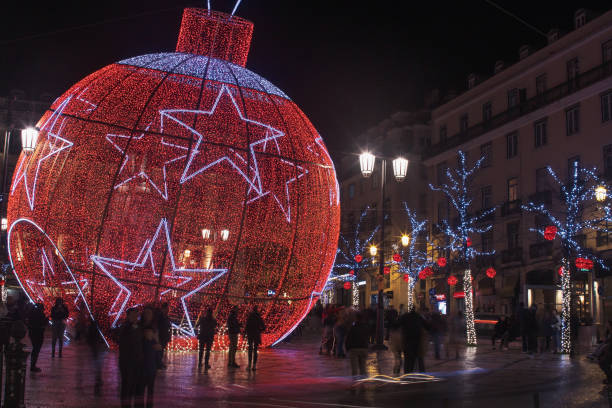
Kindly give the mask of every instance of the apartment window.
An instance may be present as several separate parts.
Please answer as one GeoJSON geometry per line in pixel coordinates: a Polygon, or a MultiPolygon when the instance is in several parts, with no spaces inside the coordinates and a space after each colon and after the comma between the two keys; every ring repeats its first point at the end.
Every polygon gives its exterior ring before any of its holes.
{"type": "Polygon", "coordinates": [[[612,91],[609,91],[602,95],[601,96],[601,104],[602,122],[606,122],[611,120],[612,118],[612,91]]]}
{"type": "Polygon", "coordinates": [[[518,200],[519,196],[519,191],[518,178],[512,178],[507,180],[507,198],[509,202],[515,201],[518,200]]]}
{"type": "Polygon", "coordinates": [[[612,179],[612,144],[603,147],[603,156],[604,170],[604,174],[607,179],[612,179]]]}
{"type": "Polygon", "coordinates": [[[439,185],[443,184],[446,178],[446,171],[447,167],[446,162],[441,162],[436,166],[436,170],[437,184],[439,185]]]}
{"type": "Polygon", "coordinates": [[[440,143],[444,143],[447,139],[447,129],[446,125],[441,125],[439,131],[439,138],[440,143]]]}
{"type": "Polygon", "coordinates": [[[582,11],[575,16],[575,27],[576,29],[581,27],[585,25],[586,23],[586,16],[585,12],[582,11]]]}
{"type": "Polygon", "coordinates": [[[441,221],[447,218],[446,202],[442,201],[438,203],[437,210],[437,219],[438,223],[439,223],[443,222],[441,221]]]}
{"type": "Polygon", "coordinates": [[[518,133],[516,132],[512,132],[506,136],[507,140],[507,158],[509,159],[514,157],[517,156],[518,152],[518,133]]]}
{"type": "Polygon", "coordinates": [[[536,94],[539,95],[543,94],[547,89],[547,78],[546,74],[542,74],[536,77],[536,94]]]}
{"type": "Polygon", "coordinates": [[[481,234],[481,238],[482,252],[490,252],[494,249],[493,246],[493,231],[491,230],[481,234]]]}
{"type": "Polygon", "coordinates": [[[356,184],[352,183],[350,185],[349,183],[348,191],[349,199],[350,199],[354,198],[355,194],[355,185],[356,184]]]}
{"type": "Polygon", "coordinates": [[[567,79],[568,81],[572,81],[576,79],[579,74],[579,71],[578,58],[574,58],[566,62],[567,74],[567,79]]]}
{"type": "Polygon", "coordinates": [[[481,144],[480,149],[481,157],[485,157],[484,158],[481,164],[482,167],[488,167],[492,165],[492,142],[487,142],[489,143],[481,144]]]}
{"type": "Polygon", "coordinates": [[[579,106],[575,106],[566,110],[566,132],[567,136],[575,134],[579,132],[579,124],[580,118],[579,120],[580,113],[579,106]]]}
{"type": "Polygon", "coordinates": [[[608,40],[602,44],[602,63],[606,63],[612,61],[612,40],[608,40]]]}
{"type": "Polygon", "coordinates": [[[467,130],[468,128],[468,113],[461,115],[460,120],[460,131],[463,132],[467,130]]]}
{"type": "Polygon", "coordinates": [[[487,102],[483,104],[482,109],[482,117],[484,122],[486,122],[490,120],[492,116],[492,106],[491,102],[487,102]]]}
{"type": "Polygon", "coordinates": [[[578,155],[571,157],[568,160],[568,180],[572,179],[573,178],[574,170],[575,168],[580,169],[580,157],[581,156],[578,155]]]}
{"type": "Polygon", "coordinates": [[[481,208],[483,209],[487,209],[493,207],[492,186],[486,186],[482,188],[481,189],[481,208]]]}
{"type": "Polygon", "coordinates": [[[519,222],[517,221],[515,222],[511,222],[507,224],[507,245],[508,249],[514,249],[519,247],[519,222]]]}
{"type": "Polygon", "coordinates": [[[534,146],[537,148],[543,146],[547,144],[547,121],[545,118],[534,123],[534,146]]]}
{"type": "Polygon", "coordinates": [[[536,192],[540,192],[545,191],[549,189],[549,178],[548,180],[549,173],[547,167],[542,167],[544,168],[540,168],[536,169],[536,184],[536,192]]]}
{"type": "Polygon", "coordinates": [[[507,95],[508,105],[508,109],[510,109],[518,105],[519,101],[519,92],[517,88],[513,88],[513,89],[508,90],[507,95]]]}

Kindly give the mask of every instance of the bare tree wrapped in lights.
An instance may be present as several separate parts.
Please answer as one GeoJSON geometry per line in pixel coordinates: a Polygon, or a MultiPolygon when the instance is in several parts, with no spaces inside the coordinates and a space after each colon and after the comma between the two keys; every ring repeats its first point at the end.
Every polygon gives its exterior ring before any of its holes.
{"type": "Polygon", "coordinates": [[[603,269],[608,269],[603,260],[594,254],[588,254],[578,241],[576,236],[588,231],[602,231],[609,232],[608,222],[612,221],[610,202],[606,202],[607,186],[597,175],[596,169],[581,168],[578,162],[574,162],[566,184],[562,181],[549,165],[547,170],[559,187],[560,206],[554,212],[543,204],[538,204],[531,202],[521,207],[525,210],[536,213],[546,218],[549,225],[543,228],[535,228],[531,230],[541,234],[546,240],[553,240],[556,236],[560,238],[563,259],[561,273],[562,303],[562,319],[561,348],[564,353],[569,353],[571,349],[571,332],[570,327],[571,305],[571,259],[586,256],[593,262],[598,263],[603,269]],[[595,198],[599,203],[589,219],[583,219],[583,208],[595,198]]]}
{"type": "Polygon", "coordinates": [[[337,282],[351,282],[352,294],[353,298],[352,303],[354,307],[359,307],[359,292],[357,283],[359,272],[363,271],[372,266],[372,258],[366,257],[369,252],[368,248],[381,225],[376,226],[365,239],[361,239],[362,234],[361,227],[362,223],[370,209],[368,205],[362,212],[358,223],[352,237],[348,238],[341,234],[339,246],[337,252],[336,261],[326,287],[328,289],[337,282]]]}
{"type": "Polygon", "coordinates": [[[427,251],[422,249],[421,243],[419,243],[419,236],[427,231],[427,219],[422,220],[418,218],[416,212],[411,210],[404,202],[404,207],[410,223],[410,236],[406,235],[402,236],[402,245],[403,249],[399,251],[399,258],[394,257],[394,261],[398,264],[399,270],[403,275],[408,284],[407,301],[407,307],[408,311],[414,310],[414,287],[418,279],[419,272],[425,268],[434,264],[431,258],[427,256],[427,251]]]}
{"type": "Polygon", "coordinates": [[[440,228],[448,238],[447,243],[443,248],[450,250],[457,262],[464,268],[463,283],[465,298],[466,339],[468,345],[476,345],[477,341],[474,323],[472,280],[472,273],[469,262],[477,256],[494,254],[494,251],[484,252],[476,250],[471,244],[471,236],[484,233],[491,229],[493,225],[482,222],[496,209],[491,208],[472,215],[468,212],[473,201],[470,189],[471,182],[476,171],[480,169],[485,156],[480,157],[471,169],[467,163],[465,154],[461,149],[458,153],[458,164],[457,169],[446,169],[447,182],[436,187],[430,184],[430,188],[435,191],[440,191],[445,194],[457,213],[457,222],[451,222],[447,219],[440,220],[440,228]]]}

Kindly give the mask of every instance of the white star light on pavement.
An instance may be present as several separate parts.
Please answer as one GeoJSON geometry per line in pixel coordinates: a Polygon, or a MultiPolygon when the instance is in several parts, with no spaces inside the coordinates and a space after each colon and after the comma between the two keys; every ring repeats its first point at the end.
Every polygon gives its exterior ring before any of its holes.
{"type": "Polygon", "coordinates": [[[170,232],[166,218],[162,218],[153,236],[145,241],[139,253],[134,261],[128,261],[94,255],[90,257],[97,267],[110,278],[119,289],[116,297],[108,312],[108,316],[116,316],[110,327],[115,327],[117,322],[127,308],[143,304],[148,302],[160,300],[173,289],[182,289],[188,293],[181,297],[181,302],[186,319],[189,325],[189,335],[195,335],[188,308],[187,299],[221,277],[228,271],[224,268],[213,269],[177,267],[172,248],[170,232]],[[163,272],[156,267],[154,259],[154,247],[162,234],[164,236],[168,254],[170,273],[163,272]],[[157,299],[155,299],[155,292],[157,287],[166,289],[157,294],[157,299]],[[148,281],[141,280],[148,277],[148,281]],[[146,274],[140,273],[143,269],[146,274]],[[197,277],[204,274],[203,278],[197,277]]]}

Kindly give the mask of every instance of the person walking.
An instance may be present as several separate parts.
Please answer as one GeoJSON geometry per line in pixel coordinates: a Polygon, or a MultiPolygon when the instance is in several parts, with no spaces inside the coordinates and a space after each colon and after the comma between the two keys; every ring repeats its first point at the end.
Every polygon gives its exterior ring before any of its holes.
{"type": "Polygon", "coordinates": [[[352,377],[362,376],[366,376],[366,362],[368,354],[369,336],[369,327],[365,313],[359,312],[356,316],[356,320],[350,328],[346,337],[346,348],[349,354],[351,366],[352,377]]]}
{"type": "Polygon", "coordinates": [[[261,343],[261,334],[265,329],[265,325],[263,320],[259,313],[257,306],[253,306],[253,308],[247,319],[245,327],[248,345],[248,364],[246,370],[256,371],[256,367],[258,356],[258,348],[261,343]]]}
{"type": "Polygon", "coordinates": [[[59,341],[59,352],[58,357],[62,359],[63,339],[66,325],[65,322],[69,315],[69,311],[62,298],[58,297],[55,301],[55,303],[51,310],[52,330],[52,358],[56,357],[55,356],[56,342],[59,341]]]}
{"type": "Polygon", "coordinates": [[[43,303],[36,303],[28,313],[26,319],[28,331],[32,346],[30,370],[32,372],[39,372],[42,370],[36,366],[37,361],[43,342],[45,329],[49,323],[48,319],[44,312],[44,307],[43,303]]]}
{"type": "Polygon", "coordinates": [[[441,341],[445,334],[446,330],[446,323],[438,310],[434,310],[431,314],[430,321],[430,327],[431,336],[434,346],[434,351],[435,359],[440,360],[440,351],[441,341]]]}
{"type": "Polygon", "coordinates": [[[500,316],[499,321],[495,324],[492,339],[492,350],[496,350],[496,340],[499,339],[501,340],[500,345],[500,351],[506,346],[507,340],[508,324],[507,320],[505,316],[500,316]]]}
{"type": "Polygon", "coordinates": [[[143,394],[146,389],[146,408],[153,408],[154,383],[158,366],[158,361],[159,353],[162,349],[157,339],[157,334],[152,326],[143,327],[143,356],[142,379],[143,394]]]}
{"type": "Polygon", "coordinates": [[[229,341],[228,367],[235,368],[240,368],[235,359],[237,348],[238,342],[238,338],[241,328],[241,326],[237,316],[238,309],[235,305],[231,310],[229,314],[227,322],[227,326],[229,341]]]}
{"type": "Polygon", "coordinates": [[[119,330],[119,367],[121,379],[120,392],[121,405],[123,408],[132,407],[132,401],[137,407],[142,405],[142,370],[144,359],[144,351],[143,346],[144,338],[144,334],[139,322],[137,308],[133,307],[126,310],[126,320],[119,330]]]}
{"type": "Polygon", "coordinates": [[[528,330],[529,310],[524,307],[524,303],[520,301],[518,314],[520,326],[520,333],[522,341],[522,352],[524,353],[528,352],[528,330]]]}
{"type": "Polygon", "coordinates": [[[95,379],[94,386],[94,395],[99,396],[100,397],[103,383],[102,376],[102,368],[106,351],[106,346],[102,337],[100,331],[97,321],[90,317],[90,321],[86,331],[86,340],[92,354],[92,358],[94,367],[94,375],[95,379]]]}
{"type": "Polygon", "coordinates": [[[398,320],[390,329],[389,336],[389,347],[394,357],[394,362],[393,371],[394,375],[400,374],[402,362],[403,345],[401,328],[398,320]]]}
{"type": "Polygon", "coordinates": [[[339,358],[343,358],[346,357],[344,350],[344,346],[346,331],[346,312],[339,312],[337,320],[333,329],[334,336],[335,356],[339,358]]]}
{"type": "Polygon", "coordinates": [[[562,323],[561,317],[557,313],[556,309],[553,308],[552,312],[551,323],[552,330],[553,336],[553,353],[558,354],[561,348],[560,335],[562,323]]]}
{"type": "Polygon", "coordinates": [[[455,353],[455,359],[459,359],[460,353],[459,349],[460,345],[464,343],[465,329],[465,320],[463,314],[460,309],[456,314],[449,319],[448,330],[448,335],[446,353],[446,358],[449,358],[453,350],[455,353]]]}
{"type": "Polygon", "coordinates": [[[169,307],[167,301],[161,305],[158,315],[157,325],[159,340],[160,347],[161,349],[158,354],[158,366],[162,369],[166,369],[166,366],[164,362],[164,356],[167,346],[171,339],[171,324],[168,315],[169,311],[169,307]]]}
{"type": "Polygon", "coordinates": [[[204,365],[206,371],[212,367],[209,364],[210,354],[217,326],[217,321],[213,318],[213,309],[208,308],[204,317],[200,319],[198,324],[199,328],[199,345],[198,368],[202,368],[202,356],[205,348],[206,349],[204,365]]]}
{"type": "Polygon", "coordinates": [[[528,349],[528,354],[532,355],[537,352],[537,338],[538,330],[537,311],[537,307],[534,303],[527,311],[526,324],[527,335],[528,349]]]}
{"type": "Polygon", "coordinates": [[[423,350],[424,348],[421,343],[424,335],[423,331],[430,328],[429,326],[425,321],[420,314],[413,310],[402,316],[400,323],[402,330],[402,335],[404,355],[404,372],[407,373],[413,372],[415,364],[418,359],[419,372],[424,372],[425,370],[423,355],[423,350]]]}

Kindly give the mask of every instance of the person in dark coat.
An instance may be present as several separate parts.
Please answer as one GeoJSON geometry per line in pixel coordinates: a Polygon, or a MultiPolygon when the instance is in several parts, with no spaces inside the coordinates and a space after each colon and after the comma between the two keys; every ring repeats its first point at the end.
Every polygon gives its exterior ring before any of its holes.
{"type": "Polygon", "coordinates": [[[158,366],[158,357],[161,350],[161,345],[158,343],[155,330],[151,327],[143,327],[143,361],[142,382],[143,392],[146,388],[146,408],[153,408],[153,399],[155,378],[158,366]]]}
{"type": "Polygon", "coordinates": [[[530,355],[537,352],[537,338],[538,330],[537,311],[537,307],[534,303],[527,312],[526,322],[526,326],[528,342],[528,352],[530,355]]]}
{"type": "Polygon", "coordinates": [[[237,368],[241,367],[236,363],[235,359],[237,348],[238,340],[238,336],[240,332],[241,328],[240,322],[238,320],[237,315],[238,309],[234,306],[231,310],[227,322],[227,326],[229,341],[229,350],[228,367],[237,368]]]}
{"type": "Polygon", "coordinates": [[[168,303],[163,303],[158,314],[158,319],[157,326],[158,330],[159,342],[161,349],[158,354],[158,366],[163,369],[167,368],[163,361],[166,348],[171,339],[171,325],[170,321],[168,317],[169,308],[168,303]]]}
{"type": "Polygon", "coordinates": [[[346,338],[346,348],[349,354],[351,365],[352,376],[366,376],[366,362],[368,354],[369,338],[369,328],[366,314],[359,312],[356,317],[356,320],[349,329],[346,338]]]}
{"type": "Polygon", "coordinates": [[[257,306],[254,306],[253,309],[247,318],[245,327],[248,344],[248,362],[247,371],[251,370],[256,372],[256,367],[258,355],[258,348],[261,343],[261,334],[265,329],[265,325],[258,311],[257,306]]]}
{"type": "Polygon", "coordinates": [[[524,307],[524,303],[522,301],[519,306],[518,316],[520,325],[520,333],[522,341],[522,352],[528,352],[528,330],[529,310],[524,307]]]}
{"type": "Polygon", "coordinates": [[[425,372],[424,358],[419,357],[419,348],[423,331],[424,330],[429,330],[429,324],[414,310],[413,310],[403,315],[400,321],[400,325],[402,330],[402,336],[404,352],[404,372],[407,373],[413,372],[415,364],[418,359],[419,372],[425,372]]]}
{"type": "Polygon", "coordinates": [[[507,320],[504,316],[500,316],[499,321],[494,325],[494,331],[492,337],[492,349],[496,351],[496,340],[499,339],[501,340],[500,346],[500,350],[507,346],[508,328],[508,324],[507,320]]]}
{"type": "Polygon", "coordinates": [[[94,389],[94,395],[98,396],[101,395],[101,391],[103,383],[102,376],[102,370],[106,349],[106,345],[102,337],[99,326],[96,320],[90,318],[86,333],[86,340],[92,354],[92,358],[94,366],[94,374],[95,378],[94,389]]]}
{"type": "Polygon", "coordinates": [[[202,356],[205,348],[206,349],[205,358],[205,371],[212,367],[209,364],[210,354],[217,326],[217,321],[213,318],[213,309],[208,308],[204,317],[199,320],[199,347],[198,368],[202,367],[202,356]]]}
{"type": "Polygon", "coordinates": [[[126,320],[119,330],[119,366],[121,378],[121,382],[120,395],[122,407],[131,407],[134,400],[136,406],[142,405],[142,396],[143,392],[142,383],[142,375],[144,359],[144,334],[138,320],[138,309],[134,308],[129,308],[126,312],[126,320]]]}
{"type": "Polygon", "coordinates": [[[430,332],[432,340],[434,344],[434,354],[436,359],[440,360],[440,347],[442,339],[445,335],[446,331],[446,323],[439,311],[435,310],[430,314],[430,332]]]}
{"type": "Polygon", "coordinates": [[[59,358],[62,358],[63,340],[66,325],[65,322],[69,315],[68,309],[62,298],[57,297],[54,305],[51,310],[52,330],[52,359],[55,355],[56,342],[59,341],[59,358]]]}
{"type": "Polygon", "coordinates": [[[43,342],[45,329],[49,323],[48,319],[44,312],[44,305],[41,303],[36,303],[28,313],[26,318],[29,336],[32,344],[32,348],[30,370],[32,372],[39,372],[42,370],[36,366],[36,365],[43,342]]]}

